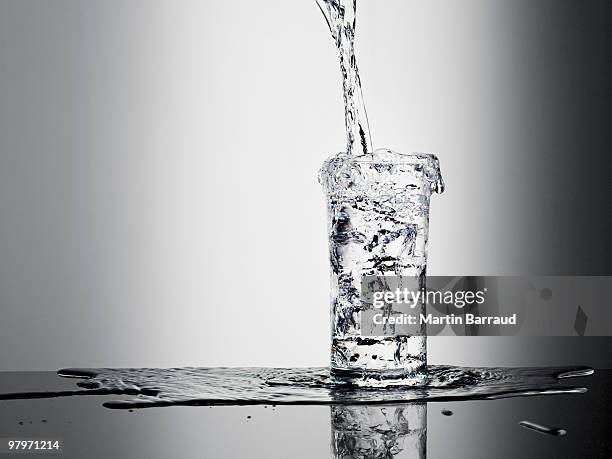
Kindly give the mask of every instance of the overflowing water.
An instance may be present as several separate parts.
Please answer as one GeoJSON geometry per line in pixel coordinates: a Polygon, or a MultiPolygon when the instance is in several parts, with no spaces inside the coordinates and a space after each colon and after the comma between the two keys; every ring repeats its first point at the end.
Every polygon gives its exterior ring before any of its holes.
{"type": "Polygon", "coordinates": [[[442,191],[443,187],[437,158],[432,155],[405,155],[386,149],[373,150],[355,54],[356,0],[316,0],[325,17],[338,51],[342,77],[347,139],[346,151],[332,157],[323,164],[319,177],[328,198],[328,226],[331,272],[331,373],[340,380],[349,378],[364,386],[402,384],[423,385],[426,379],[426,338],[424,329],[410,334],[395,333],[388,335],[369,333],[362,324],[364,312],[371,308],[360,299],[361,283],[364,276],[375,275],[381,276],[394,275],[418,280],[424,289],[430,197],[432,191],[442,191]]]}

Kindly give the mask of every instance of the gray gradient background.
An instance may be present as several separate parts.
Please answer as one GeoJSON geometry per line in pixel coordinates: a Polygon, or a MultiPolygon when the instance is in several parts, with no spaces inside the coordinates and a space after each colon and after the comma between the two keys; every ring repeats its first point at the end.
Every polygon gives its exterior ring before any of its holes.
{"type": "MultiPolygon", "coordinates": [[[[324,200],[315,175],[324,158],[345,146],[338,64],[332,42],[315,1],[136,1],[0,0],[0,370],[52,370],[62,366],[322,365],[328,362],[328,271],[324,200]],[[246,293],[262,283],[268,286],[255,297],[246,293]]],[[[432,204],[429,275],[612,275],[609,235],[612,229],[608,122],[610,118],[609,2],[558,0],[362,1],[358,13],[358,56],[375,146],[439,154],[448,190],[432,204]]],[[[429,340],[431,363],[516,365],[574,363],[609,365],[610,339],[531,340],[506,338],[439,338],[429,340]]]]}

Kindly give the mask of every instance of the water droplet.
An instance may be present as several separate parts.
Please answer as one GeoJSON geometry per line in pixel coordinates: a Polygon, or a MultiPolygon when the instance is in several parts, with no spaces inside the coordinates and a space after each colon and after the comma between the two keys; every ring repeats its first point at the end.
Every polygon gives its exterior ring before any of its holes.
{"type": "Polygon", "coordinates": [[[577,377],[589,376],[594,374],[595,370],[591,368],[587,367],[580,367],[582,368],[569,369],[565,371],[561,372],[557,374],[557,378],[560,379],[570,378],[577,377]]]}
{"type": "Polygon", "coordinates": [[[552,298],[552,293],[551,289],[547,288],[543,288],[540,292],[540,297],[544,300],[548,300],[552,298]]]}
{"type": "Polygon", "coordinates": [[[568,432],[564,429],[558,428],[554,428],[541,425],[528,421],[520,421],[519,423],[522,427],[544,434],[554,436],[563,436],[568,432]]]}

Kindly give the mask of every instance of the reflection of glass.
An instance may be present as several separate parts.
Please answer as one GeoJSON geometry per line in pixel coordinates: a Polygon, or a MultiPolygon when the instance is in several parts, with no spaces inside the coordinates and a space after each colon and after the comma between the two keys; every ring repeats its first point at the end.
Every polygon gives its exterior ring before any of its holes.
{"type": "Polygon", "coordinates": [[[442,192],[443,186],[437,158],[433,155],[419,154],[406,155],[380,148],[372,153],[356,156],[340,153],[325,162],[320,173],[320,179],[328,199],[328,226],[331,272],[331,312],[332,330],[331,369],[334,377],[349,378],[356,384],[369,385],[406,384],[419,385],[426,381],[426,339],[424,331],[417,335],[369,336],[361,326],[362,312],[372,306],[361,302],[361,281],[364,276],[401,276],[414,279],[422,286],[426,271],[429,206],[432,191],[442,192]]]}
{"type": "Polygon", "coordinates": [[[331,455],[332,459],[379,459],[400,458],[420,459],[426,457],[427,421],[427,403],[390,406],[363,406],[341,405],[331,406],[331,426],[332,430],[331,455]]]}

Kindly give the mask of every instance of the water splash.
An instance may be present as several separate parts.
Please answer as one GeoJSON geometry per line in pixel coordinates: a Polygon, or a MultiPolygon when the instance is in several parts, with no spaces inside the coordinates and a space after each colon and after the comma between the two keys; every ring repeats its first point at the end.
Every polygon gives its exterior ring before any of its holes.
{"type": "Polygon", "coordinates": [[[319,7],[324,15],[338,50],[343,83],[343,89],[345,109],[345,122],[347,137],[347,153],[359,155],[373,152],[372,144],[368,121],[363,98],[360,79],[354,51],[354,45],[356,18],[356,0],[316,0],[319,7]]]}
{"type": "Polygon", "coordinates": [[[126,409],[180,405],[276,405],[280,404],[297,405],[353,405],[410,403],[432,401],[486,399],[545,394],[584,393],[587,388],[568,386],[563,383],[569,378],[592,374],[594,370],[587,368],[472,368],[448,366],[429,366],[429,383],[423,387],[360,388],[348,383],[340,384],[331,381],[328,368],[181,368],[161,369],[149,368],[121,369],[65,369],[58,372],[60,376],[78,378],[77,389],[71,391],[14,393],[0,394],[0,399],[20,399],[88,395],[112,395],[133,396],[129,399],[104,402],[107,408],[126,409]]]}

